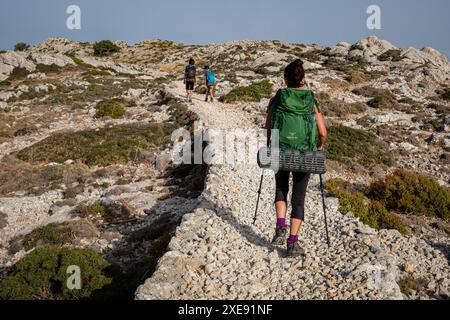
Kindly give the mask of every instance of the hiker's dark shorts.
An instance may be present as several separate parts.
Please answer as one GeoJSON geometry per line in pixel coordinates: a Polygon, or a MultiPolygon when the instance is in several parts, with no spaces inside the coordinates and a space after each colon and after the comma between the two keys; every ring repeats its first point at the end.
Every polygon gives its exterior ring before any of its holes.
{"type": "MultiPolygon", "coordinates": [[[[297,173],[293,173],[293,188],[291,201],[292,207],[292,211],[291,218],[298,219],[304,221],[304,205],[307,187],[309,182],[310,174],[308,173],[299,173],[295,172],[297,173]]],[[[289,185],[290,172],[280,171],[275,175],[276,183],[276,191],[275,202],[281,201],[286,202],[288,201],[289,185]]]]}
{"type": "Polygon", "coordinates": [[[195,82],[193,81],[186,81],[186,90],[190,90],[190,91],[194,90],[195,82]]]}

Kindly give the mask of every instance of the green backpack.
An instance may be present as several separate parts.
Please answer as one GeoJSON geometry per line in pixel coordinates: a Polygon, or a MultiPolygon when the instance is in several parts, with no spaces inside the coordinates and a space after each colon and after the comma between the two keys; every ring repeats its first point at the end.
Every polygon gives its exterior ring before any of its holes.
{"type": "Polygon", "coordinates": [[[272,116],[271,129],[279,129],[279,146],[281,150],[292,149],[300,151],[317,151],[317,141],[318,133],[316,121],[314,113],[314,106],[317,105],[317,111],[320,112],[318,104],[314,97],[314,93],[310,90],[306,90],[285,88],[278,91],[272,102],[272,116]]]}

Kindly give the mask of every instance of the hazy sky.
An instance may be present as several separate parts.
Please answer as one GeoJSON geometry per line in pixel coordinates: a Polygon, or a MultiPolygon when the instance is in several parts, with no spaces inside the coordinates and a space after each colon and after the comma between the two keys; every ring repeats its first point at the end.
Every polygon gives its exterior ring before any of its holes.
{"type": "Polygon", "coordinates": [[[355,42],[361,38],[373,34],[390,41],[400,47],[418,47],[431,46],[450,56],[450,50],[450,0],[312,0],[308,1],[296,0],[107,0],[0,0],[0,49],[11,49],[15,43],[22,41],[32,44],[36,44],[49,37],[64,37],[75,40],[86,41],[95,41],[103,39],[118,39],[133,43],[146,39],[166,39],[184,43],[198,44],[243,39],[279,40],[297,43],[317,43],[327,45],[333,45],[340,41],[355,42]],[[382,30],[368,30],[366,26],[367,15],[366,10],[370,4],[378,4],[381,8],[382,30]],[[81,7],[81,30],[69,30],[66,26],[67,17],[66,8],[73,4],[81,7]]]}

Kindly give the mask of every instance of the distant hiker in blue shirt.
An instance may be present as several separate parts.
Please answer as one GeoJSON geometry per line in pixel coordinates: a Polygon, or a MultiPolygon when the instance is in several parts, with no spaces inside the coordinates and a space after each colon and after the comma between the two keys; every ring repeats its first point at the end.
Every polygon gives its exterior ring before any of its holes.
{"type": "Polygon", "coordinates": [[[210,66],[206,65],[204,68],[204,80],[206,88],[206,93],[205,102],[208,102],[208,97],[211,96],[211,102],[214,102],[214,87],[216,82],[215,78],[215,74],[214,72],[210,70],[210,66]]]}
{"type": "Polygon", "coordinates": [[[197,70],[195,66],[195,60],[191,58],[189,61],[189,65],[187,67],[186,65],[185,73],[184,82],[186,86],[187,98],[187,102],[192,102],[192,96],[194,88],[197,86],[197,70]]]}

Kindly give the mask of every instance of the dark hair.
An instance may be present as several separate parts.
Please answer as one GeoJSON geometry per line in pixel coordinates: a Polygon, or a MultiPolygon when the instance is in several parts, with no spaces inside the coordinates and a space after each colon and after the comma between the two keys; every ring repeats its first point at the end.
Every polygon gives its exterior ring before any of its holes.
{"type": "Polygon", "coordinates": [[[204,69],[208,70],[209,68],[210,70],[210,66],[209,65],[205,65],[204,69]]]}
{"type": "Polygon", "coordinates": [[[303,61],[299,59],[296,59],[296,60],[289,64],[285,69],[284,74],[288,87],[298,87],[300,86],[302,81],[305,77],[305,71],[303,65],[303,61]]]}
{"type": "Polygon", "coordinates": [[[192,57],[189,61],[190,66],[191,65],[195,65],[195,61],[192,57]]]}

